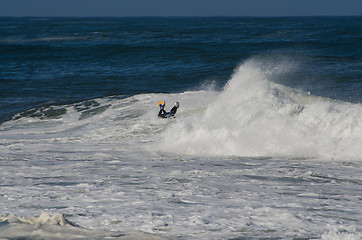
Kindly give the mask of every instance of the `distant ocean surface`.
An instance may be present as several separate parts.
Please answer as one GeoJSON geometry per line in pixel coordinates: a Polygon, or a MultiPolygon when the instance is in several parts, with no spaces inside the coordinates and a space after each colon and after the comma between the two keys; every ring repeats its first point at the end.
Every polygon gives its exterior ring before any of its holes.
{"type": "Polygon", "coordinates": [[[213,83],[222,88],[237,67],[249,58],[257,58],[262,65],[285,64],[297,66],[272,80],[288,86],[310,92],[314,95],[347,101],[361,103],[362,79],[361,17],[309,17],[307,18],[88,18],[0,18],[0,73],[1,89],[0,115],[2,121],[15,114],[33,107],[54,104],[70,103],[99,97],[117,95],[132,95],[142,93],[174,93],[198,89],[202,86],[213,83]]]}
{"type": "Polygon", "coordinates": [[[88,239],[92,237],[99,239],[151,239],[360,239],[362,234],[362,146],[362,17],[293,17],[271,18],[218,17],[206,18],[188,17],[92,18],[0,18],[0,239],[88,239]],[[179,100],[180,106],[175,119],[157,119],[159,100],[166,101],[168,111],[179,100]]]}

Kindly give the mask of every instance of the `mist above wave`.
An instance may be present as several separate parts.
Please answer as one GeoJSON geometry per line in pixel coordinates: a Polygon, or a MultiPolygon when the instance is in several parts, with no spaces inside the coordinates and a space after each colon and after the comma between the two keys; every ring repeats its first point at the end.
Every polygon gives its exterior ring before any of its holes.
{"type": "MultiPolygon", "coordinates": [[[[241,64],[221,91],[215,91],[210,89],[171,94],[141,94],[128,97],[107,97],[66,105],[37,108],[15,115],[13,120],[2,125],[2,133],[18,143],[22,139],[34,138],[38,144],[60,141],[71,145],[75,140],[77,144],[91,144],[108,143],[117,146],[131,145],[154,151],[164,151],[200,155],[289,157],[294,158],[360,159],[362,140],[362,104],[354,104],[315,96],[274,82],[280,74],[287,72],[290,66],[283,62],[275,65],[258,60],[252,59],[241,64]],[[173,101],[179,101],[181,105],[174,121],[167,121],[157,118],[158,107],[156,103],[165,99],[167,103],[166,109],[171,108],[173,101]]],[[[3,140],[10,144],[9,140],[3,140]]]]}
{"type": "Polygon", "coordinates": [[[210,99],[205,111],[201,116],[196,118],[188,117],[177,122],[166,134],[165,139],[172,139],[172,141],[165,140],[163,147],[171,151],[179,151],[191,154],[253,156],[317,157],[322,158],[357,159],[362,155],[361,149],[362,141],[362,105],[354,104],[313,96],[270,81],[272,69],[263,69],[261,63],[253,60],[241,64],[222,91],[215,98],[210,99]]]}

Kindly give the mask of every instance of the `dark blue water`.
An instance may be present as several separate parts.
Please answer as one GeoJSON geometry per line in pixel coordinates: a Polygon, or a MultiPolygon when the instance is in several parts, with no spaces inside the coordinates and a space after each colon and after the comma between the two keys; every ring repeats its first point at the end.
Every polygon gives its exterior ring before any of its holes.
{"type": "Polygon", "coordinates": [[[177,92],[199,89],[209,85],[221,89],[231,76],[235,68],[244,61],[252,58],[259,59],[263,68],[278,66],[287,69],[277,76],[270,76],[273,81],[320,96],[357,103],[362,103],[362,17],[233,18],[219,17],[217,18],[0,18],[0,123],[10,118],[15,114],[38,106],[65,104],[105,96],[127,96],[140,93],[177,92]]]}

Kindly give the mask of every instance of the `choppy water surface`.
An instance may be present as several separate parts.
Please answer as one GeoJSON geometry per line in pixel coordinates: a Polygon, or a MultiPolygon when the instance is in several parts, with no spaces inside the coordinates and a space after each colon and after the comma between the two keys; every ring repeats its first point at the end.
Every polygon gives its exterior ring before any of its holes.
{"type": "Polygon", "coordinates": [[[359,18],[223,18],[57,19],[24,19],[2,18],[0,28],[6,34],[0,37],[0,82],[0,108],[2,112],[0,130],[0,239],[90,239],[331,239],[361,239],[362,108],[360,96],[361,84],[361,61],[359,52],[361,28],[359,18]],[[175,119],[159,119],[157,102],[165,99],[168,111],[176,100],[181,104],[175,119]]]}

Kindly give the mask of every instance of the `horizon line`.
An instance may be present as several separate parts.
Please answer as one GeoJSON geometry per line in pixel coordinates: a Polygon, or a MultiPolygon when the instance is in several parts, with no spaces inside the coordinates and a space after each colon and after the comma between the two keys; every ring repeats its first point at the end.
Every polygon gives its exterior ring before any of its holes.
{"type": "Polygon", "coordinates": [[[303,18],[310,17],[362,17],[362,13],[361,15],[329,15],[325,14],[327,15],[287,15],[273,16],[275,15],[263,16],[259,15],[251,16],[228,15],[211,15],[209,16],[205,15],[201,16],[193,15],[195,16],[181,15],[174,15],[176,16],[170,15],[169,16],[163,15],[150,15],[128,16],[95,16],[97,15],[91,16],[61,16],[63,15],[57,16],[38,16],[34,15],[33,17],[32,15],[26,16],[28,15],[20,16],[0,16],[0,18],[291,18],[296,17],[294,18],[303,17],[303,18]]]}

